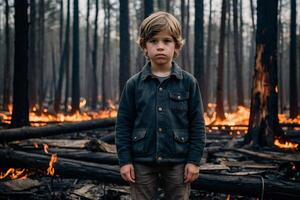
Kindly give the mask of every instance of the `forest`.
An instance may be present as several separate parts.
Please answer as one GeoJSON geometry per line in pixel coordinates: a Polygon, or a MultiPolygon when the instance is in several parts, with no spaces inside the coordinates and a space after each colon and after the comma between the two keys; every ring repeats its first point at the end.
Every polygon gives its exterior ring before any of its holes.
{"type": "Polygon", "coordinates": [[[5,199],[11,199],[15,195],[25,195],[29,198],[40,199],[63,199],[62,194],[73,200],[82,197],[90,199],[121,199],[128,196],[127,185],[121,180],[117,166],[114,128],[121,94],[128,79],[141,70],[147,60],[137,43],[140,23],[152,13],[158,11],[165,11],[174,15],[181,24],[185,43],[175,61],[185,70],[193,74],[199,84],[203,102],[207,139],[202,169],[203,173],[193,185],[192,199],[204,198],[209,199],[239,199],[240,195],[247,199],[300,198],[300,22],[300,2],[295,0],[114,0],[0,0],[0,76],[0,194],[5,199]],[[59,185],[65,183],[66,191],[60,191],[59,185]],[[15,184],[22,184],[25,188],[17,190],[15,184]],[[264,190],[261,189],[261,179],[265,181],[264,190]],[[71,185],[75,179],[80,183],[71,185]],[[84,188],[86,184],[90,184],[91,188],[84,188]],[[21,183],[11,181],[26,181],[21,183]]]}

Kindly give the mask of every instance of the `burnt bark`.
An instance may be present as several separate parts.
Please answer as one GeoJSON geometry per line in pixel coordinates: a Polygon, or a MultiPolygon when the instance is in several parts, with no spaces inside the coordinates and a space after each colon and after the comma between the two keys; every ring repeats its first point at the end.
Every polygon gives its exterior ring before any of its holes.
{"type": "Polygon", "coordinates": [[[224,102],[224,93],[223,88],[224,88],[223,84],[224,76],[224,44],[225,32],[226,12],[226,0],[222,0],[221,22],[220,29],[219,51],[218,58],[217,80],[217,94],[216,117],[217,120],[224,120],[225,118],[223,100],[224,102]]]}
{"type": "Polygon", "coordinates": [[[15,45],[14,68],[13,93],[13,106],[12,117],[10,127],[19,127],[29,125],[29,110],[28,87],[28,28],[28,15],[27,13],[28,5],[27,1],[15,1],[14,7],[15,9],[15,45]]]}
{"type": "Polygon", "coordinates": [[[246,134],[244,143],[253,145],[254,147],[263,146],[273,146],[275,136],[276,137],[283,138],[283,131],[279,125],[278,112],[278,93],[276,88],[278,84],[277,75],[277,16],[278,12],[277,8],[278,4],[278,0],[271,0],[269,1],[257,0],[257,21],[256,44],[256,50],[254,72],[252,85],[251,98],[250,118],[249,120],[248,133],[246,134]]]}

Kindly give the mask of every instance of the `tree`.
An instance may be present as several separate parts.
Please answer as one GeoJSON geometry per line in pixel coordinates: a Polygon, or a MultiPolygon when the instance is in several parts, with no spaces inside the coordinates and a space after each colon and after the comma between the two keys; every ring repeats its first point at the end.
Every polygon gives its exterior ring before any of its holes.
{"type": "Polygon", "coordinates": [[[234,35],[234,55],[235,59],[236,77],[236,81],[237,91],[236,89],[237,95],[237,103],[239,106],[243,106],[244,104],[243,85],[243,80],[242,65],[240,55],[239,37],[238,26],[238,21],[237,0],[233,0],[233,17],[234,35]]]}
{"type": "Polygon", "coordinates": [[[226,12],[226,0],[222,0],[221,20],[220,31],[219,50],[218,60],[217,79],[217,96],[216,115],[217,120],[224,120],[225,118],[223,101],[224,99],[223,85],[223,81],[224,77],[223,78],[224,66],[224,44],[225,32],[226,12]]]}
{"type": "Polygon", "coordinates": [[[129,17],[128,0],[120,0],[120,28],[120,54],[119,75],[119,91],[120,96],[122,91],[124,86],[130,75],[130,45],[129,24],[129,17]]]}
{"type": "Polygon", "coordinates": [[[153,11],[153,0],[144,0],[144,18],[148,17],[153,11]]]}
{"type": "MultiPolygon", "coordinates": [[[[61,101],[62,95],[63,78],[66,73],[66,83],[68,83],[68,74],[67,76],[69,69],[69,55],[70,43],[69,39],[70,31],[70,0],[67,0],[67,17],[66,21],[65,40],[63,50],[61,53],[61,56],[59,70],[59,75],[58,82],[56,85],[55,93],[54,108],[55,112],[59,112],[60,108],[61,101]]],[[[68,84],[66,84],[66,92],[68,95],[68,84]]],[[[67,111],[67,104],[66,106],[67,99],[65,102],[65,111],[67,111]]],[[[68,97],[66,94],[66,98],[68,97]]]]}
{"type": "Polygon", "coordinates": [[[296,30],[296,26],[297,28],[296,19],[297,14],[296,11],[296,0],[291,0],[291,13],[290,34],[290,77],[289,81],[290,85],[289,84],[290,91],[289,95],[290,94],[289,98],[290,102],[290,117],[292,118],[296,118],[298,114],[298,100],[297,73],[297,51],[296,30]]]}
{"type": "Polygon", "coordinates": [[[278,98],[277,87],[278,83],[277,78],[277,16],[278,12],[277,8],[278,4],[278,0],[271,0],[267,1],[263,0],[257,0],[257,21],[256,44],[256,50],[254,72],[252,86],[250,115],[248,131],[245,137],[244,143],[255,146],[272,146],[274,142],[274,137],[283,137],[283,131],[279,125],[278,112],[278,98]]]}
{"type": "MultiPolygon", "coordinates": [[[[205,64],[206,68],[205,73],[207,78],[205,80],[206,90],[209,91],[211,90],[211,84],[210,80],[211,74],[211,60],[212,42],[212,36],[211,38],[212,30],[212,0],[210,0],[209,3],[209,12],[208,27],[207,38],[206,49],[205,64]]],[[[210,101],[209,96],[207,91],[206,93],[207,102],[206,104],[203,105],[205,110],[207,110],[207,103],[210,101]]],[[[193,58],[196,59],[196,57],[193,58]]],[[[195,54],[195,49],[194,52],[195,54]]],[[[203,95],[205,95],[204,93],[203,95]]],[[[203,101],[205,101],[204,99],[203,101]]],[[[194,61],[195,63],[195,60],[194,61]]],[[[195,67],[195,64],[194,65],[195,67]]],[[[204,97],[205,99],[205,96],[204,97]]]]}
{"type": "Polygon", "coordinates": [[[11,50],[10,43],[10,34],[9,17],[10,13],[9,4],[8,0],[5,0],[5,56],[4,67],[3,90],[3,106],[4,110],[8,110],[8,108],[10,101],[10,81],[11,74],[10,51],[11,50]]]}
{"type": "Polygon", "coordinates": [[[207,82],[204,77],[205,77],[204,62],[204,22],[204,17],[203,0],[195,0],[195,27],[194,25],[195,30],[194,31],[195,35],[194,56],[194,72],[195,76],[198,81],[200,86],[200,90],[203,97],[203,103],[205,112],[207,109],[208,100],[207,95],[207,89],[206,91],[207,86],[205,83],[207,82]]]}
{"type": "Polygon", "coordinates": [[[79,70],[79,44],[79,15],[78,0],[74,0],[73,5],[73,53],[72,66],[73,64],[72,71],[72,108],[71,112],[74,113],[80,109],[79,105],[80,103],[80,97],[79,70]]]}
{"type": "Polygon", "coordinates": [[[28,16],[27,11],[28,5],[27,1],[23,1],[15,0],[14,6],[15,10],[15,44],[14,67],[13,93],[13,106],[12,117],[10,127],[20,127],[29,125],[29,111],[28,88],[28,77],[27,79],[28,71],[28,16]]]}
{"type": "Polygon", "coordinates": [[[35,0],[30,0],[30,17],[29,36],[30,34],[29,43],[29,78],[29,100],[30,110],[32,110],[35,106],[37,103],[37,88],[38,90],[37,81],[37,72],[36,59],[37,55],[36,48],[36,4],[35,0]]]}
{"type": "Polygon", "coordinates": [[[97,84],[98,86],[97,75],[97,63],[98,45],[98,18],[99,8],[99,4],[98,0],[96,0],[95,3],[96,10],[95,11],[94,30],[93,48],[92,57],[92,63],[93,67],[92,72],[92,89],[91,101],[91,105],[92,109],[96,109],[98,97],[98,89],[97,84]]]}

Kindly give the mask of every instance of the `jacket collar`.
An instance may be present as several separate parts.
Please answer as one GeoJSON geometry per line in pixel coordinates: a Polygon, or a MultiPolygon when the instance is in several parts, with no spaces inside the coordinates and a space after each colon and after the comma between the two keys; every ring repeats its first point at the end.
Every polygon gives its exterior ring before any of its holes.
{"type": "MultiPolygon", "coordinates": [[[[177,78],[177,79],[181,79],[183,78],[182,71],[181,67],[176,63],[177,62],[172,61],[171,73],[170,76],[173,76],[177,78]]],[[[151,63],[149,60],[143,67],[141,71],[141,76],[142,80],[144,80],[150,76],[152,76],[151,69],[151,63]]]]}

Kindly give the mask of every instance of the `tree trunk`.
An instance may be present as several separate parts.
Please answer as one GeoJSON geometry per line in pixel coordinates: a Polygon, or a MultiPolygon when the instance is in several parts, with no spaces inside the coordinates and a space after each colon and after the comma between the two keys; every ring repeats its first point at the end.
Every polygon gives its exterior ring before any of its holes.
{"type": "Polygon", "coordinates": [[[73,64],[72,71],[72,108],[71,113],[75,113],[81,110],[79,106],[80,102],[80,85],[79,70],[80,68],[79,63],[80,65],[79,56],[80,56],[79,51],[79,15],[78,0],[74,0],[73,9],[73,59],[72,66],[73,64]]]}
{"type": "Polygon", "coordinates": [[[60,0],[60,20],[59,35],[59,47],[60,51],[58,52],[62,52],[63,44],[63,28],[64,22],[63,24],[64,16],[64,7],[63,0],[60,0]]]}
{"type": "Polygon", "coordinates": [[[9,4],[8,0],[5,0],[5,58],[4,65],[3,84],[3,109],[8,111],[9,110],[10,98],[10,83],[11,71],[10,52],[11,49],[10,44],[10,36],[9,17],[10,13],[9,4]]]}
{"type": "Polygon", "coordinates": [[[144,0],[144,18],[148,17],[153,11],[153,0],[144,0]]]}
{"type": "Polygon", "coordinates": [[[279,0],[279,4],[278,19],[278,38],[279,36],[278,43],[277,43],[279,48],[278,49],[278,74],[279,78],[278,85],[279,104],[280,112],[283,113],[284,102],[283,101],[283,73],[282,69],[283,65],[283,46],[284,42],[283,35],[283,26],[281,17],[282,13],[282,0],[279,0]]]}
{"type": "Polygon", "coordinates": [[[38,102],[37,101],[37,77],[36,58],[36,4],[35,0],[31,0],[30,3],[30,21],[29,32],[30,36],[29,43],[29,67],[28,71],[29,75],[28,79],[29,81],[29,105],[31,111],[34,107],[35,107],[38,102]]]}
{"type": "Polygon", "coordinates": [[[205,77],[204,62],[204,11],[203,0],[195,0],[195,27],[194,32],[195,36],[194,53],[194,73],[196,78],[199,83],[200,87],[200,89],[203,99],[204,110],[207,111],[208,98],[207,97],[207,89],[206,91],[207,85],[204,83],[207,83],[209,79],[210,78],[206,76],[206,80],[204,77],[205,77]]]}
{"type": "Polygon", "coordinates": [[[240,55],[239,41],[238,22],[238,12],[237,8],[238,4],[237,0],[233,0],[233,16],[234,34],[234,53],[235,61],[236,75],[235,80],[236,78],[236,84],[237,90],[236,88],[237,96],[237,105],[240,106],[244,106],[243,84],[243,80],[242,67],[240,55]]]}
{"type": "Polygon", "coordinates": [[[90,0],[88,0],[87,3],[87,7],[86,26],[86,37],[85,56],[85,94],[87,101],[87,105],[90,105],[91,103],[91,84],[90,84],[92,72],[91,62],[90,47],[90,0]]]}
{"type": "Polygon", "coordinates": [[[274,141],[274,137],[279,137],[283,138],[283,131],[279,125],[277,104],[278,93],[276,88],[278,84],[277,77],[277,12],[278,0],[271,0],[267,1],[261,0],[257,0],[257,22],[256,45],[255,67],[252,85],[250,115],[248,131],[244,141],[247,144],[251,143],[254,147],[259,146],[273,146],[274,141]]]}
{"type": "Polygon", "coordinates": [[[291,0],[291,13],[290,34],[290,75],[289,79],[290,87],[289,98],[290,102],[290,117],[292,118],[296,118],[298,114],[298,89],[299,89],[297,85],[297,51],[296,30],[296,26],[297,28],[296,21],[296,15],[297,17],[296,8],[296,0],[291,0]]]}
{"type": "Polygon", "coordinates": [[[220,27],[220,33],[219,48],[217,76],[217,96],[216,115],[216,120],[224,120],[225,118],[223,100],[224,102],[224,93],[223,88],[224,88],[223,84],[224,74],[224,42],[225,32],[226,12],[226,0],[222,0],[221,22],[220,27]]]}
{"type": "MultiPolygon", "coordinates": [[[[62,95],[63,81],[64,74],[68,72],[69,64],[69,43],[70,23],[70,0],[67,0],[67,17],[65,35],[65,39],[64,46],[63,50],[61,54],[60,64],[59,71],[59,76],[57,85],[55,91],[55,95],[54,108],[55,112],[59,112],[60,111],[60,107],[62,95]]],[[[67,74],[66,77],[68,77],[67,74]]],[[[67,91],[67,86],[66,89],[67,91]]]]}
{"type": "Polygon", "coordinates": [[[129,23],[129,15],[128,0],[120,0],[120,31],[119,29],[120,35],[120,52],[119,77],[119,93],[120,95],[126,82],[129,78],[130,74],[130,44],[129,23]]]}
{"type": "Polygon", "coordinates": [[[93,43],[92,62],[93,67],[92,72],[92,80],[91,103],[91,107],[92,109],[96,109],[97,108],[98,96],[98,89],[97,70],[97,65],[98,61],[97,57],[98,53],[98,18],[99,8],[99,4],[98,0],[96,0],[95,3],[96,11],[95,11],[94,30],[93,43]]]}
{"type": "MultiPolygon", "coordinates": [[[[209,3],[209,12],[208,27],[206,51],[206,57],[205,55],[206,61],[205,59],[206,71],[205,69],[206,76],[205,83],[207,90],[208,91],[211,91],[211,54],[212,46],[211,48],[212,42],[211,36],[212,32],[212,0],[210,0],[209,3]]],[[[207,91],[206,95],[207,101],[206,105],[204,105],[204,109],[208,110],[207,109],[207,106],[209,102],[212,102],[212,99],[209,98],[208,92],[207,91]]],[[[194,57],[194,62],[195,62],[196,57],[194,57]]],[[[194,54],[195,52],[197,50],[194,50],[194,54]]],[[[194,64],[194,68],[196,65],[194,64]]]]}
{"type": "Polygon", "coordinates": [[[227,23],[227,60],[227,97],[228,111],[231,112],[233,111],[232,106],[232,92],[231,85],[232,81],[231,62],[232,57],[231,54],[232,51],[231,50],[231,29],[231,0],[227,1],[227,12],[228,16],[227,23]]]}
{"type": "Polygon", "coordinates": [[[38,81],[39,79],[38,86],[38,103],[39,107],[37,110],[39,114],[41,114],[43,110],[43,103],[45,96],[45,92],[44,77],[45,61],[44,47],[45,45],[45,36],[44,32],[45,28],[45,4],[44,0],[40,0],[39,3],[39,31],[38,50],[39,55],[38,60],[38,81]]]}
{"type": "Polygon", "coordinates": [[[29,111],[28,88],[28,44],[28,17],[27,10],[28,6],[27,1],[15,1],[14,8],[15,6],[15,45],[14,68],[13,93],[13,106],[12,117],[10,127],[18,127],[25,126],[29,125],[29,111]]]}
{"type": "MultiPolygon", "coordinates": [[[[200,176],[191,184],[191,188],[195,190],[201,190],[220,193],[231,194],[253,197],[262,197],[273,199],[299,199],[300,195],[300,183],[282,180],[278,181],[275,181],[269,178],[264,179],[263,189],[262,186],[262,181],[261,177],[248,176],[226,175],[209,173],[205,172],[200,172],[200,176]]],[[[120,177],[119,167],[116,165],[101,164],[58,157],[57,162],[54,163],[55,175],[59,175],[59,177],[70,178],[88,179],[97,180],[106,183],[112,183],[120,185],[129,185],[120,177]]],[[[0,150],[0,161],[3,166],[8,167],[22,167],[46,170],[49,165],[50,155],[42,155],[31,153],[27,153],[20,151],[0,150]]],[[[160,184],[159,187],[164,186],[160,184]]]]}
{"type": "Polygon", "coordinates": [[[33,138],[38,138],[42,137],[58,135],[68,133],[80,132],[81,131],[95,129],[103,127],[114,126],[115,124],[115,118],[109,118],[105,119],[101,119],[70,123],[51,125],[46,126],[42,127],[26,127],[10,129],[2,130],[0,132],[0,142],[5,143],[3,142],[8,142],[33,138]]]}

